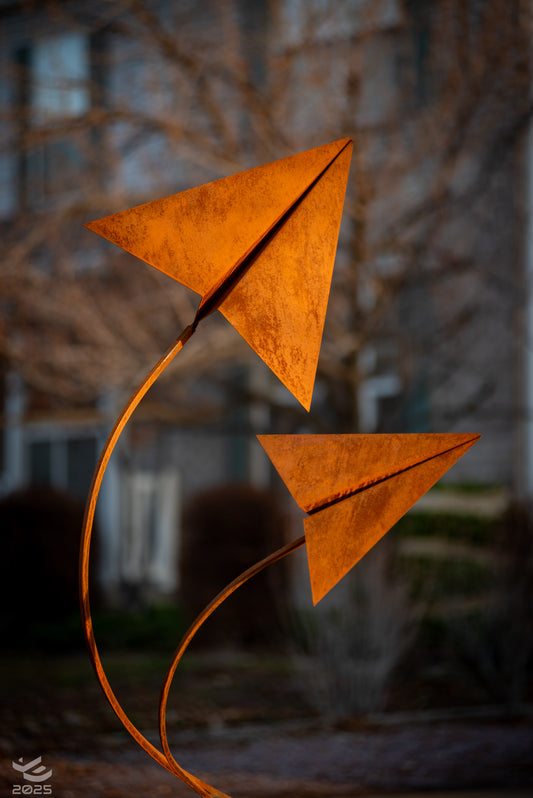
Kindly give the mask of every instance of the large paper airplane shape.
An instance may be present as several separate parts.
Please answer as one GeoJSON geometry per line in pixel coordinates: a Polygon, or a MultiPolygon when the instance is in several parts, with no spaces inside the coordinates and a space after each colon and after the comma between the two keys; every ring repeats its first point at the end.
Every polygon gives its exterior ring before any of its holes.
{"type": "Polygon", "coordinates": [[[480,438],[479,434],[451,434],[260,435],[258,439],[297,503],[308,515],[304,520],[305,536],[313,601],[315,605],[373,546],[446,471],[480,438]]]}
{"type": "Polygon", "coordinates": [[[228,320],[308,411],[310,407],[322,335],[353,144],[350,139],[344,139],[102,218],[85,226],[202,295],[195,323],[218,307],[228,320]]]}

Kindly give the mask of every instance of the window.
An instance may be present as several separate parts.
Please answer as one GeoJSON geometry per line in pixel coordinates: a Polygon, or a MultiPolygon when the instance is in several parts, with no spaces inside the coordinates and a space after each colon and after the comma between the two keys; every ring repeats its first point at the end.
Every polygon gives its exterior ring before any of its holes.
{"type": "Polygon", "coordinates": [[[30,483],[36,485],[54,486],[80,498],[85,498],[89,489],[97,455],[96,440],[93,436],[65,438],[64,437],[36,439],[29,443],[27,455],[27,470],[30,483]]]}
{"type": "Polygon", "coordinates": [[[384,421],[383,414],[391,409],[392,402],[398,395],[400,391],[400,384],[396,375],[391,375],[372,376],[365,379],[360,385],[358,399],[359,420],[361,431],[366,433],[373,432],[383,428],[384,421]]]}
{"type": "Polygon", "coordinates": [[[281,5],[281,26],[284,43],[289,46],[298,46],[310,38],[315,41],[324,41],[342,39],[379,30],[385,30],[398,24],[401,20],[401,4],[396,0],[338,0],[334,4],[328,0],[286,0],[281,5]]]}
{"type": "Polygon", "coordinates": [[[6,446],[5,437],[5,431],[7,411],[6,371],[5,366],[0,358],[0,417],[2,422],[0,426],[0,478],[1,478],[6,469],[6,459],[5,450],[6,446]]]}
{"type": "Polygon", "coordinates": [[[87,37],[77,33],[68,33],[38,41],[33,45],[30,67],[30,101],[32,125],[42,125],[55,121],[81,117],[89,110],[90,102],[89,86],[88,82],[90,73],[89,43],[87,37]]]}
{"type": "Polygon", "coordinates": [[[123,522],[120,549],[120,567],[123,584],[134,594],[147,590],[170,594],[177,585],[177,562],[179,523],[180,481],[177,471],[166,471],[159,473],[134,471],[125,475],[123,486],[123,522]]]}
{"type": "Polygon", "coordinates": [[[399,352],[396,343],[389,339],[383,339],[363,348],[360,352],[358,366],[361,378],[358,395],[358,409],[361,431],[368,433],[388,429],[387,415],[395,406],[398,401],[401,390],[401,383],[397,373],[399,352]]]}
{"type": "Polygon", "coordinates": [[[91,74],[90,41],[88,37],[78,32],[66,32],[59,35],[36,40],[20,54],[26,77],[25,86],[27,115],[26,122],[27,148],[24,167],[25,197],[29,207],[37,207],[52,199],[64,198],[76,190],[81,173],[88,168],[88,133],[83,122],[91,103],[90,78],[91,74]]]}
{"type": "Polygon", "coordinates": [[[16,212],[18,201],[17,183],[18,175],[17,169],[16,142],[17,133],[16,120],[12,118],[12,109],[15,101],[13,82],[8,58],[5,53],[0,53],[0,60],[0,125],[0,219],[10,218],[16,212]]]}

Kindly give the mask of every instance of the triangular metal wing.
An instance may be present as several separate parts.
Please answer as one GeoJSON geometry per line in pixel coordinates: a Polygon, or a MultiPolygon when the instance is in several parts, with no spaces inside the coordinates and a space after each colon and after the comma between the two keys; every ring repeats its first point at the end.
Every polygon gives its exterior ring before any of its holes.
{"type": "Polygon", "coordinates": [[[199,313],[218,308],[305,407],[309,410],[328,298],[352,147],[349,138],[338,141],[186,191],[99,219],[85,226],[202,295],[199,313]]]}
{"type": "Polygon", "coordinates": [[[317,603],[408,510],[479,438],[478,434],[451,434],[345,435],[272,435],[258,436],[260,442],[300,507],[309,513],[304,523],[313,602],[317,603]]]}

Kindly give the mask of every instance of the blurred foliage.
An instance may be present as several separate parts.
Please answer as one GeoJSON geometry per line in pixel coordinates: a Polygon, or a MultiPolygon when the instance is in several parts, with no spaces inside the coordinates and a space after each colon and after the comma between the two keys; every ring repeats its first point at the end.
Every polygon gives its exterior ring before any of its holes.
{"type": "Polygon", "coordinates": [[[499,519],[489,518],[472,515],[462,515],[451,513],[437,513],[411,512],[406,515],[395,525],[393,534],[404,538],[411,537],[425,537],[440,538],[451,541],[457,541],[485,546],[491,545],[496,539],[501,523],[499,519]]]}
{"type": "Polygon", "coordinates": [[[185,613],[178,606],[168,605],[154,605],[135,611],[101,610],[94,613],[94,622],[95,632],[100,647],[106,650],[171,651],[176,648],[188,625],[185,613]]]}
{"type": "MultiPolygon", "coordinates": [[[[153,605],[135,611],[104,608],[97,609],[93,614],[93,620],[97,644],[102,651],[128,651],[147,652],[171,651],[176,647],[187,628],[186,615],[175,605],[153,605]]],[[[14,651],[38,651],[50,654],[64,654],[83,650],[85,646],[79,613],[74,613],[64,616],[50,616],[41,618],[35,623],[29,622],[26,626],[24,635],[11,637],[5,647],[14,651]]]]}
{"type": "Polygon", "coordinates": [[[436,557],[410,556],[402,558],[407,580],[410,586],[411,594],[414,598],[424,598],[426,602],[457,597],[466,598],[479,595],[490,589],[494,580],[494,569],[482,564],[466,559],[454,557],[436,557]]]}

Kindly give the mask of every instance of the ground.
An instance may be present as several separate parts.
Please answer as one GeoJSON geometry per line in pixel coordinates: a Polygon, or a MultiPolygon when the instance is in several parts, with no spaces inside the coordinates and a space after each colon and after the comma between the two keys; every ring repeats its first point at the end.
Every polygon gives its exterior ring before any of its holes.
{"type": "MultiPolygon", "coordinates": [[[[184,663],[176,678],[169,707],[168,724],[172,748],[180,764],[236,798],[253,795],[268,798],[388,795],[393,793],[475,790],[484,796],[499,788],[498,797],[533,793],[533,717],[524,706],[515,716],[504,715],[498,707],[479,707],[453,712],[391,713],[370,719],[346,718],[341,722],[324,719],[306,701],[288,661],[282,657],[200,654],[184,663]]],[[[185,796],[194,794],[148,757],[122,729],[100,690],[84,653],[47,657],[28,654],[5,656],[1,669],[0,795],[12,795],[13,784],[22,782],[11,766],[12,759],[42,756],[44,765],[53,769],[53,795],[69,798],[124,798],[128,796],[185,796]]],[[[103,659],[109,679],[134,723],[157,745],[156,721],[159,686],[168,662],[161,654],[144,655],[121,653],[103,659]]]]}

